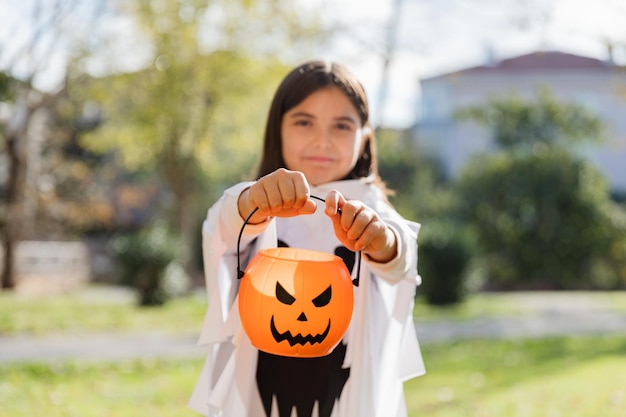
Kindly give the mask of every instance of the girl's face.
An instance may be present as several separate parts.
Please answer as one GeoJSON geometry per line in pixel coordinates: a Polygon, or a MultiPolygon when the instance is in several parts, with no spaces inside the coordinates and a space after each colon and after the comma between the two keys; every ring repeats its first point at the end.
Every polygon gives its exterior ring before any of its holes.
{"type": "Polygon", "coordinates": [[[314,186],[343,179],[351,172],[363,150],[366,140],[358,112],[343,91],[336,87],[331,86],[317,90],[296,106],[292,108],[283,115],[281,126],[282,144],[282,155],[287,169],[302,172],[310,184],[314,186]]]}

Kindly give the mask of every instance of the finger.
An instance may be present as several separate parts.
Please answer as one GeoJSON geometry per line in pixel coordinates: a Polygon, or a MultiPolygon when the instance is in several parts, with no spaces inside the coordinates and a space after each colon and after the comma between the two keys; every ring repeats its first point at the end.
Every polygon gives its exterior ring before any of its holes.
{"type": "Polygon", "coordinates": [[[315,212],[317,207],[316,202],[309,198],[308,199],[302,207],[296,209],[298,214],[311,214],[315,212]]]}
{"type": "Polygon", "coordinates": [[[293,180],[291,178],[287,178],[278,182],[278,190],[280,194],[281,198],[281,209],[288,209],[294,207],[297,198],[296,195],[296,187],[293,180]]]}
{"type": "Polygon", "coordinates": [[[267,215],[269,212],[269,203],[262,183],[259,181],[251,186],[248,192],[248,199],[249,205],[253,208],[258,208],[257,213],[267,215]]]}
{"type": "Polygon", "coordinates": [[[263,190],[264,190],[268,205],[268,208],[271,213],[276,213],[282,211],[282,198],[279,187],[278,183],[275,181],[264,181],[263,184],[263,190]]]}
{"type": "Polygon", "coordinates": [[[286,209],[294,207],[297,208],[304,206],[308,199],[310,194],[309,186],[303,173],[298,171],[292,171],[281,168],[267,176],[277,183],[282,199],[282,208],[286,209]]]}
{"type": "Polygon", "coordinates": [[[363,209],[363,205],[357,201],[351,200],[345,202],[342,206],[340,203],[341,217],[341,226],[345,232],[350,230],[359,212],[363,209]]]}
{"type": "Polygon", "coordinates": [[[325,213],[329,216],[334,216],[338,214],[339,209],[346,201],[344,197],[336,190],[331,190],[327,195],[325,199],[325,213]]]}
{"type": "Polygon", "coordinates": [[[360,235],[355,242],[355,250],[359,251],[368,249],[372,249],[376,250],[377,248],[370,247],[376,242],[376,239],[384,235],[385,231],[385,227],[382,222],[373,219],[365,227],[360,235]]]}
{"type": "Polygon", "coordinates": [[[306,178],[303,173],[299,172],[293,172],[293,176],[292,178],[295,195],[293,206],[298,209],[303,208],[306,204],[309,211],[311,207],[315,210],[315,203],[311,201],[310,196],[310,188],[306,178]]]}
{"type": "Polygon", "coordinates": [[[350,227],[347,231],[346,235],[348,239],[356,241],[356,240],[361,239],[367,228],[374,218],[373,212],[369,210],[361,209],[354,218],[350,227]]]}

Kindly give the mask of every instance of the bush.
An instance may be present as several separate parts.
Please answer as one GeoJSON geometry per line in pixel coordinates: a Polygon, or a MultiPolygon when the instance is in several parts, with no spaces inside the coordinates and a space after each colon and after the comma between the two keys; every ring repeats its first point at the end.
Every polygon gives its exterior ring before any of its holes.
{"type": "Polygon", "coordinates": [[[547,150],[539,154],[502,154],[481,158],[469,165],[456,185],[456,193],[460,218],[475,228],[487,264],[490,287],[497,289],[614,289],[623,285],[626,262],[623,247],[623,240],[626,233],[624,210],[611,201],[605,181],[599,173],[587,163],[559,150],[547,150]]]}
{"type": "MultiPolygon", "coordinates": [[[[179,240],[173,237],[163,225],[155,224],[146,229],[126,235],[120,236],[113,241],[112,247],[115,258],[121,270],[120,280],[123,285],[129,285],[137,291],[139,304],[143,306],[156,305],[162,305],[171,295],[166,278],[166,271],[179,271],[179,268],[172,268],[178,258],[180,245],[179,240]]],[[[175,286],[178,290],[181,285],[175,286]]]]}
{"type": "Polygon", "coordinates": [[[418,247],[419,257],[419,272],[423,279],[422,285],[417,291],[423,293],[427,302],[434,305],[445,305],[459,303],[463,300],[467,292],[466,274],[467,268],[472,257],[472,250],[473,246],[467,234],[454,224],[450,222],[441,222],[425,225],[420,233],[420,238],[418,247]]]}

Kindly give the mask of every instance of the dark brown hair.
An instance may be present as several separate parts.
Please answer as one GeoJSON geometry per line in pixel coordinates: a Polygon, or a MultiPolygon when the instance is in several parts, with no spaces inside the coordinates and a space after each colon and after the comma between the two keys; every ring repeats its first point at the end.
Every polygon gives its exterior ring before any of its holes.
{"type": "Polygon", "coordinates": [[[379,176],[375,136],[369,120],[369,111],[367,98],[364,88],[352,72],[346,66],[336,63],[316,60],[303,63],[295,68],[283,79],[276,92],[272,101],[266,125],[263,152],[258,171],[259,178],[272,172],[279,168],[286,168],[282,153],[282,146],[281,127],[283,115],[292,108],[296,106],[317,90],[332,86],[337,87],[344,92],[354,106],[359,115],[362,127],[367,127],[371,132],[366,140],[365,146],[352,171],[344,179],[355,179],[373,175],[377,185],[386,190],[379,176]]]}

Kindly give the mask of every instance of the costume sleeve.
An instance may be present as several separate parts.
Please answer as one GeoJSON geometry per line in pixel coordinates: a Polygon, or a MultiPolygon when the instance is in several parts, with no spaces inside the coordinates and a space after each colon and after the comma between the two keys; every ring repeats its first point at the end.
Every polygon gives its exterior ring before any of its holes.
{"type": "MultiPolygon", "coordinates": [[[[255,412],[250,413],[245,410],[250,406],[248,399],[255,388],[253,375],[254,369],[247,362],[256,357],[252,346],[245,340],[239,319],[238,309],[235,302],[239,286],[237,275],[237,239],[244,222],[238,212],[237,201],[240,194],[251,183],[243,183],[226,190],[221,198],[210,208],[202,228],[203,246],[203,255],[207,293],[208,307],[198,343],[207,345],[207,360],[188,404],[190,408],[206,416],[239,415],[261,415],[255,412]]],[[[276,242],[275,220],[256,225],[246,225],[242,234],[241,247],[241,269],[245,268],[250,258],[261,248],[275,246],[276,242]]]]}
{"type": "Polygon", "coordinates": [[[396,236],[397,244],[397,256],[389,262],[383,263],[376,262],[366,256],[363,258],[375,275],[390,284],[395,284],[405,280],[417,285],[421,284],[421,279],[417,271],[417,236],[420,228],[419,224],[402,218],[395,210],[385,203],[379,203],[375,209],[384,222],[389,226],[396,236]]]}
{"type": "MultiPolygon", "coordinates": [[[[222,197],[209,209],[207,217],[203,224],[202,231],[203,245],[203,256],[206,284],[208,307],[200,337],[199,344],[208,344],[222,341],[233,335],[234,329],[229,323],[230,311],[238,290],[237,269],[237,239],[244,222],[239,214],[237,204],[239,194],[252,183],[241,183],[225,191],[222,197]]],[[[256,248],[272,245],[268,242],[275,242],[275,228],[270,226],[273,222],[269,221],[261,224],[245,226],[241,241],[240,256],[242,263],[242,270],[246,265],[256,248]],[[254,240],[261,238],[260,242],[254,240]],[[255,245],[250,244],[255,241],[255,245]]]]}

